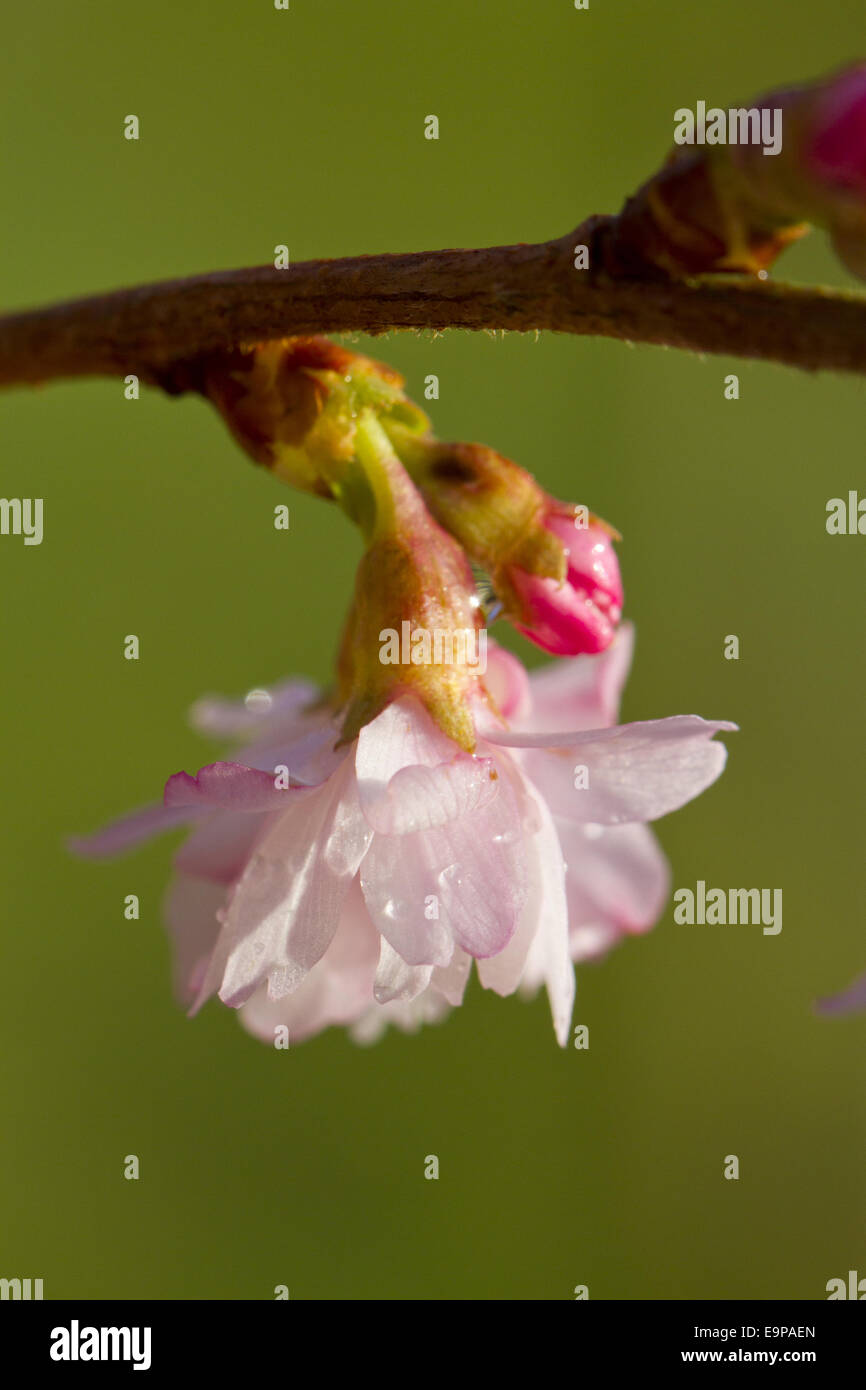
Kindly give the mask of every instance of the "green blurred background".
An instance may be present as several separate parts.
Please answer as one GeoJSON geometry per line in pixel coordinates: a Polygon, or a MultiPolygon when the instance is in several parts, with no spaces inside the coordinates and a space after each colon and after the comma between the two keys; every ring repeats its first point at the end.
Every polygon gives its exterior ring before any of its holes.
{"type": "MultiPolygon", "coordinates": [[[[159,903],[169,874],[170,841],[102,866],[69,859],[63,841],[159,794],[166,775],[219,752],[185,727],[185,709],[204,691],[236,694],[294,672],[327,680],[359,550],[341,517],[250,466],[203,403],[147,392],[130,404],[116,381],[63,383],[0,395],[0,492],[46,499],[43,546],[1,539],[4,839],[0,1276],[43,1277],[46,1297],[263,1299],[284,1283],[296,1299],[569,1299],[579,1283],[595,1298],[825,1298],[826,1280],[865,1265],[863,1018],[818,1020],[811,1000],[845,985],[866,963],[863,935],[863,538],[826,536],[826,500],[862,485],[863,382],[591,339],[450,333],[353,340],[403,371],[416,398],[429,371],[441,377],[433,424],[442,437],[490,443],[536,473],[552,493],[584,500],[623,531],[621,558],[638,644],[625,718],[692,712],[739,722],[726,775],[706,796],[657,827],[678,885],[782,887],[784,930],[674,926],[671,905],[656,930],[579,973],[575,1020],[590,1026],[590,1051],[556,1048],[546,1002],[503,1001],[476,988],[445,1024],[361,1050],[336,1031],[279,1054],[253,1040],[215,1003],[192,1023],[173,1004],[159,903]],[[290,502],[291,531],[273,530],[273,506],[290,502]],[[122,637],[140,635],[141,661],[122,660],[122,637]],[[123,897],[140,894],[142,920],[124,921],[123,897]],[[723,399],[723,376],[739,373],[740,401],[723,399]],[[741,637],[740,662],[722,659],[727,633],[741,637]],[[141,1180],[123,1180],[127,1153],[140,1156],[141,1180]],[[426,1154],[440,1156],[440,1181],[423,1180],[426,1154]],[[721,1176],[729,1153],[740,1156],[739,1182],[721,1176]]],[[[665,155],[677,106],[737,102],[862,56],[862,6],[837,0],[728,0],[724,6],[596,0],[582,13],[567,0],[313,3],[92,3],[7,7],[0,67],[1,307],[10,309],[155,279],[269,261],[282,241],[293,259],[531,240],[562,234],[591,211],[614,211],[665,155]],[[141,119],[139,143],[121,138],[127,113],[141,119]],[[439,143],[422,138],[428,113],[440,117],[439,143]]],[[[799,281],[847,282],[819,233],[787,254],[780,274],[799,281]]]]}

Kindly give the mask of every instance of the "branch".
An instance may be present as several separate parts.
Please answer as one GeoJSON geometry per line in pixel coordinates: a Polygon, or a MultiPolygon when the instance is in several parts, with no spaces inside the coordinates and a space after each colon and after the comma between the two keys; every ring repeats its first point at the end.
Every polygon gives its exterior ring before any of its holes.
{"type": "Polygon", "coordinates": [[[0,317],[0,386],[42,382],[53,378],[135,374],[145,381],[172,389],[172,369],[205,352],[297,335],[349,332],[379,334],[394,329],[551,330],[773,361],[801,368],[866,372],[866,298],[843,292],[767,284],[750,277],[714,276],[683,280],[623,275],[614,269],[576,270],[574,246],[587,243],[593,268],[612,264],[605,247],[614,219],[592,218],[566,237],[539,244],[309,261],[281,271],[269,266],[210,274],[134,288],[0,317]]]}

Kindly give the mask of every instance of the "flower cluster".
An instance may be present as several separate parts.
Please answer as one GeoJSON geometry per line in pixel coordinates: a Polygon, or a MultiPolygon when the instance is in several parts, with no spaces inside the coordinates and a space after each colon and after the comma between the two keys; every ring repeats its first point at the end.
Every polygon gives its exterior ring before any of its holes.
{"type": "Polygon", "coordinates": [[[348,1025],[358,1040],[372,1039],[390,1022],[408,1030],[461,1004],[473,960],[482,985],[503,995],[547,988],[557,1039],[566,1044],[574,991],[573,962],[601,955],[623,937],[650,928],[668,896],[667,865],[647,824],[681,806],[717,779],[726,750],[713,736],[736,726],[690,715],[619,725],[616,721],[634,634],[620,623],[623,595],[611,528],[584,509],[554,501],[518,465],[479,445],[441,445],[390,371],[318,339],[292,341],[201,364],[200,388],[218,407],[250,454],[289,481],[335,501],[360,528],[366,545],[330,694],[294,680],[238,702],[204,699],[193,712],[199,729],[239,743],[231,759],[169,777],[162,801],[75,845],[92,857],[116,853],[159,831],[187,825],[167,906],[179,994],[193,1012],[214,995],[237,1010],[244,1027],[271,1043],[282,1026],[295,1041],[333,1024],[348,1025]],[[449,637],[482,629],[484,616],[471,565],[486,570],[505,617],[560,661],[530,677],[516,658],[491,640],[483,667],[461,654],[454,660],[381,660],[381,634],[404,625],[449,637]]]}

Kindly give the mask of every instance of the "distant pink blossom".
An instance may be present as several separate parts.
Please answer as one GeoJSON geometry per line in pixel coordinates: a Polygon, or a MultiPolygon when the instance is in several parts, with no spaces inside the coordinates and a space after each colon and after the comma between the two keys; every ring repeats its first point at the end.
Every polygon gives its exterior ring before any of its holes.
{"type": "Polygon", "coordinates": [[[838,185],[862,195],[866,192],[866,65],[862,64],[840,74],[826,87],[814,117],[810,143],[805,152],[807,164],[813,174],[830,184],[838,185]]]}
{"type": "Polygon", "coordinates": [[[866,1010],[866,973],[859,976],[844,990],[835,995],[821,998],[815,1004],[816,1013],[826,1016],[841,1016],[866,1010]]]}
{"type": "Polygon", "coordinates": [[[358,1040],[375,1037],[389,1021],[409,1030],[461,1003],[473,959],[482,985],[502,995],[547,987],[558,1042],[568,1040],[574,992],[573,961],[600,955],[625,936],[647,930],[659,916],[669,891],[667,864],[645,823],[677,809],[709,786],[721,773],[727,752],[712,736],[737,726],[686,716],[615,726],[620,694],[630,662],[632,633],[626,627],[604,655],[578,657],[529,678],[518,660],[491,644],[486,681],[498,714],[477,703],[478,750],[471,756],[449,741],[415,697],[396,699],[347,746],[334,747],[339,727],[312,687],[297,681],[239,703],[205,699],[194,709],[194,723],[206,733],[252,739],[234,758],[169,778],[163,804],[138,813],[74,846],[84,855],[112,854],[183,822],[193,830],[175,858],[176,878],[166,904],[178,993],[194,1013],[213,995],[238,1010],[245,1028],[267,1041],[284,1024],[295,1041],[333,1024],[350,1025],[358,1040]],[[279,768],[289,768],[292,784],[282,788],[279,768]]]}

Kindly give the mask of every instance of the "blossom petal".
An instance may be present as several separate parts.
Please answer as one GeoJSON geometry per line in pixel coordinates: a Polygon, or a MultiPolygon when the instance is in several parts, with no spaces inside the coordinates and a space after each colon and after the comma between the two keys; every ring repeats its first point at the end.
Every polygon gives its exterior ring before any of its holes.
{"type": "Polygon", "coordinates": [[[339,735],[332,721],[327,722],[306,730],[291,742],[276,743],[272,742],[251,744],[237,756],[236,761],[249,767],[271,772],[278,766],[288,768],[291,783],[310,786],[320,785],[326,781],[350,752],[348,745],[336,746],[339,735]]]}
{"type": "Polygon", "coordinates": [[[499,758],[499,793],[487,806],[432,829],[398,836],[376,834],[361,868],[361,884],[370,915],[384,937],[408,964],[448,965],[455,944],[476,958],[490,956],[502,950],[512,937],[526,894],[526,860],[521,806],[507,758],[499,758]]]}
{"type": "Polygon", "coordinates": [[[550,1004],[555,1034],[561,1047],[565,1047],[569,1036],[575,993],[575,975],[569,948],[568,913],[565,889],[565,865],[555,825],[542,796],[534,789],[530,789],[536,803],[541,826],[536,838],[536,883],[543,886],[537,905],[537,925],[530,944],[526,960],[525,972],[528,978],[545,982],[550,1004]]]}
{"type": "Polygon", "coordinates": [[[380,834],[402,835],[430,829],[481,809],[494,798],[498,790],[498,776],[493,759],[482,759],[460,752],[449,761],[434,768],[421,766],[406,767],[394,774],[385,786],[370,782],[358,783],[362,808],[369,824],[380,834]]]}
{"type": "Polygon", "coordinates": [[[385,785],[398,771],[411,766],[433,766],[450,761],[455,752],[455,745],[439,727],[418,699],[411,696],[405,696],[392,702],[373,720],[362,728],[358,737],[355,764],[359,784],[385,785]]]}
{"type": "Polygon", "coordinates": [[[603,957],[622,940],[622,934],[611,921],[595,920],[575,924],[570,922],[569,931],[569,947],[572,960],[577,963],[595,961],[603,957]]]}
{"type": "Polygon", "coordinates": [[[866,974],[862,974],[854,980],[848,988],[835,995],[816,1000],[815,1007],[816,1012],[825,1016],[840,1016],[866,1009],[866,974]]]}
{"type": "Polygon", "coordinates": [[[726,762],[726,746],[711,741],[715,732],[736,730],[736,725],[721,721],[706,721],[697,716],[676,716],[665,719],[627,724],[580,734],[488,734],[490,743],[527,749],[524,764],[533,782],[538,786],[553,812],[564,819],[609,825],[655,820],[690,801],[718,778],[726,762]],[[577,785],[576,768],[588,769],[588,785],[577,785]]]}
{"type": "Polygon", "coordinates": [[[515,932],[501,952],[477,962],[478,976],[483,986],[503,996],[512,994],[520,983],[532,941],[540,929],[543,916],[547,910],[551,891],[556,895],[556,883],[562,879],[564,866],[559,840],[551,817],[542,811],[542,805],[534,788],[526,784],[524,792],[534,806],[535,814],[526,842],[527,872],[527,893],[515,932]]]}
{"type": "Polygon", "coordinates": [[[566,882],[572,960],[592,959],[606,951],[623,935],[645,932],[658,921],[670,891],[670,872],[668,864],[651,830],[641,824],[610,826],[558,821],[557,827],[567,865],[566,882]]]}
{"type": "Polygon", "coordinates": [[[451,1006],[459,1006],[462,1002],[472,963],[472,957],[460,948],[456,948],[448,965],[434,968],[431,979],[431,988],[446,999],[451,1006]]]}
{"type": "Polygon", "coordinates": [[[309,718],[308,708],[320,695],[318,688],[310,682],[303,680],[289,680],[277,684],[266,690],[251,691],[244,699],[234,700],[216,696],[205,696],[194,704],[189,714],[189,721],[198,731],[216,737],[237,737],[252,734],[257,735],[290,734],[309,718]]]}
{"type": "Polygon", "coordinates": [[[386,940],[382,938],[378,965],[374,987],[374,996],[377,1003],[382,1004],[397,1000],[406,1001],[415,999],[428,984],[433,970],[432,965],[410,966],[393,949],[386,940]]]}
{"type": "Polygon", "coordinates": [[[487,668],[484,678],[484,684],[498,713],[507,721],[521,727],[529,718],[532,702],[530,679],[522,663],[511,653],[489,639],[487,645],[487,668]]]}
{"type": "Polygon", "coordinates": [[[296,793],[296,798],[255,849],[232,895],[222,932],[195,1007],[217,988],[222,1001],[234,1007],[244,1003],[267,976],[271,996],[277,998],[293,990],[327,950],[337,929],[349,886],[373,836],[361,813],[351,776],[351,762],[346,762],[323,787],[296,793]]]}
{"type": "Polygon", "coordinates": [[[447,1000],[434,989],[429,988],[411,1001],[393,1001],[387,1004],[371,1006],[352,1026],[350,1030],[353,1041],[362,1045],[367,1045],[376,1041],[382,1036],[389,1024],[399,1027],[403,1032],[416,1033],[423,1025],[439,1021],[450,1012],[447,1000]]]}
{"type": "Polygon", "coordinates": [[[492,759],[477,758],[456,748],[416,699],[406,697],[394,702],[360,732],[355,757],[360,803],[369,824],[381,834],[404,835],[438,826],[483,807],[494,798],[498,790],[496,770],[492,759]]]}
{"type": "Polygon", "coordinates": [[[366,911],[356,879],[347,893],[337,930],[325,956],[313,967],[293,993],[274,1001],[263,984],[239,1011],[239,1020],[247,1031],[273,1045],[276,1027],[288,1027],[290,1045],[331,1026],[350,1024],[372,1009],[372,993],[380,939],[366,911]]]}
{"type": "Polygon", "coordinates": [[[608,727],[616,722],[622,690],[631,664],[634,644],[634,628],[625,622],[608,648],[601,654],[562,658],[530,674],[531,711],[527,717],[515,722],[517,726],[538,733],[567,729],[582,731],[608,727]]]}
{"type": "Polygon", "coordinates": [[[176,994],[182,1004],[187,1006],[192,1003],[202,983],[208,962],[220,930],[218,914],[225,904],[226,890],[222,885],[181,873],[174,880],[166,897],[164,912],[173,945],[173,975],[176,994]]]}
{"type": "Polygon", "coordinates": [[[238,812],[261,812],[287,806],[293,798],[307,789],[281,788],[276,787],[274,773],[257,770],[235,762],[222,761],[206,765],[194,777],[183,771],[172,775],[165,784],[164,803],[166,807],[222,808],[238,812]]]}
{"type": "Polygon", "coordinates": [[[176,854],[174,860],[176,868],[186,874],[226,885],[233,883],[240,875],[256,841],[273,823],[279,812],[246,814],[233,811],[215,810],[203,818],[193,830],[176,854]]]}
{"type": "Polygon", "coordinates": [[[98,831],[86,836],[71,837],[67,843],[72,852],[83,857],[94,858],[105,857],[124,852],[157,835],[188,823],[197,817],[198,808],[190,805],[169,808],[160,804],[154,804],[119,819],[98,831]]]}

